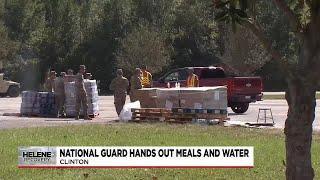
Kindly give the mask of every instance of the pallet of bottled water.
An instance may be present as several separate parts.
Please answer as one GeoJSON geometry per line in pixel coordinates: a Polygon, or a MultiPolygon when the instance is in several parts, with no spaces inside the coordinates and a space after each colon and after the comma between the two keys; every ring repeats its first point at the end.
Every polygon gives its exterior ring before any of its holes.
{"type": "Polygon", "coordinates": [[[23,91],[21,95],[22,97],[22,101],[21,105],[20,110],[21,115],[34,115],[39,114],[39,111],[35,111],[34,105],[36,101],[37,92],[31,91],[23,91]]]}
{"type": "MultiPolygon", "coordinates": [[[[95,116],[99,114],[98,97],[98,92],[96,80],[84,80],[84,83],[87,94],[88,111],[88,115],[95,116]]],[[[69,117],[75,117],[76,115],[76,89],[75,82],[69,82],[65,83],[65,98],[66,96],[65,103],[65,107],[66,115],[69,117]]],[[[84,115],[82,106],[80,109],[80,115],[84,115]]]]}
{"type": "Polygon", "coordinates": [[[40,113],[40,116],[45,117],[57,117],[58,113],[58,111],[55,98],[55,94],[51,92],[38,92],[37,101],[36,101],[40,107],[39,109],[40,113]]]}
{"type": "Polygon", "coordinates": [[[55,97],[54,93],[50,92],[43,92],[27,91],[23,91],[22,94],[22,101],[21,105],[20,110],[21,115],[26,116],[31,116],[52,117],[56,117],[58,113],[58,112],[55,101],[55,97]]]}

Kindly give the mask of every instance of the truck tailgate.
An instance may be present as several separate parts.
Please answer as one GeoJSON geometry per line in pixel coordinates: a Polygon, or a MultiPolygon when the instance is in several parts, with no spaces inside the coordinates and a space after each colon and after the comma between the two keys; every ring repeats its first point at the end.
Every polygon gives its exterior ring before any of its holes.
{"type": "Polygon", "coordinates": [[[236,77],[232,78],[232,88],[233,94],[259,94],[261,93],[263,88],[262,85],[262,81],[260,77],[236,77]]]}

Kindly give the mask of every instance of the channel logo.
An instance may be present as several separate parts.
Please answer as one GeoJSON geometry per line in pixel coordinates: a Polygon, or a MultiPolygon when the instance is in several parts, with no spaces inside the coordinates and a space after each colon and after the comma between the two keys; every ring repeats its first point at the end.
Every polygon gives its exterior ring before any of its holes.
{"type": "Polygon", "coordinates": [[[56,163],[56,159],[57,155],[56,152],[56,148],[52,147],[20,147],[19,150],[19,166],[38,165],[45,165],[43,166],[51,165],[55,165],[56,163]]]}

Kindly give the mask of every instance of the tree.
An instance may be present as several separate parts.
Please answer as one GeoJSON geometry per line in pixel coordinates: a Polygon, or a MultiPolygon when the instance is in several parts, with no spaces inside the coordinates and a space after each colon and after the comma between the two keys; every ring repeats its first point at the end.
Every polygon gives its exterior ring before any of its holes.
{"type": "Polygon", "coordinates": [[[223,47],[219,48],[222,51],[219,57],[223,63],[227,64],[228,66],[232,67],[234,73],[238,75],[251,75],[258,69],[264,66],[270,59],[270,57],[259,41],[253,33],[249,31],[242,27],[238,27],[236,32],[233,32],[231,28],[224,25],[219,25],[220,29],[221,42],[223,47]]]}
{"type": "MultiPolygon", "coordinates": [[[[286,92],[286,99],[289,107],[285,127],[286,163],[286,179],[303,179],[308,180],[314,178],[314,171],[312,167],[311,156],[312,130],[312,126],[315,116],[316,98],[315,98],[318,81],[320,64],[320,0],[293,0],[289,1],[281,0],[273,0],[274,5],[285,15],[290,25],[289,33],[296,39],[295,41],[299,51],[297,58],[287,58],[286,54],[280,51],[273,45],[273,41],[268,38],[267,34],[259,23],[250,12],[249,1],[246,0],[232,0],[228,1],[220,0],[213,0],[214,5],[218,10],[216,16],[217,20],[228,22],[236,29],[236,25],[239,24],[254,33],[274,60],[278,62],[284,72],[286,72],[286,77],[288,85],[286,92]]],[[[252,4],[257,1],[250,1],[252,4]]],[[[258,10],[263,12],[263,8],[258,10]]]]}
{"type": "Polygon", "coordinates": [[[138,22],[147,23],[153,26],[164,29],[169,30],[172,25],[174,18],[174,11],[177,5],[176,0],[151,0],[153,1],[147,0],[132,0],[133,11],[134,15],[134,20],[132,21],[138,22]]]}
{"type": "Polygon", "coordinates": [[[9,38],[7,27],[5,26],[3,21],[4,19],[4,6],[5,6],[4,2],[0,2],[0,42],[0,73],[2,73],[3,67],[3,63],[4,65],[7,60],[8,62],[8,59],[12,59],[14,56],[17,50],[17,43],[9,38]]]}
{"type": "Polygon", "coordinates": [[[16,50],[17,50],[17,43],[16,43],[9,38],[7,32],[5,28],[0,21],[0,40],[1,38],[0,45],[0,70],[2,70],[4,62],[5,62],[9,59],[14,55],[16,50]]]}
{"type": "Polygon", "coordinates": [[[161,72],[162,68],[168,65],[170,60],[169,53],[169,47],[165,44],[165,40],[161,33],[154,30],[154,29],[147,26],[140,26],[135,29],[122,41],[121,45],[121,50],[118,54],[117,58],[117,62],[118,66],[128,71],[133,72],[134,68],[140,67],[146,64],[153,73],[161,72]]]}
{"type": "MultiPolygon", "coordinates": [[[[79,23],[79,8],[75,1],[69,1],[57,0],[47,1],[39,0],[34,2],[34,6],[39,7],[34,11],[33,15],[39,19],[38,21],[37,28],[33,31],[29,40],[32,48],[39,60],[40,71],[39,75],[43,77],[49,68],[52,69],[58,70],[58,71],[67,69],[66,64],[66,58],[77,48],[80,43],[81,36],[79,23]]],[[[42,82],[44,79],[42,78],[42,82]]]]}
{"type": "Polygon", "coordinates": [[[174,13],[175,17],[174,25],[173,23],[172,28],[172,39],[174,50],[173,58],[174,60],[173,64],[177,66],[183,67],[188,66],[207,66],[218,61],[216,55],[218,51],[217,40],[218,32],[217,23],[214,21],[212,21],[213,17],[212,9],[210,5],[212,4],[211,0],[186,0],[179,2],[174,13]]]}

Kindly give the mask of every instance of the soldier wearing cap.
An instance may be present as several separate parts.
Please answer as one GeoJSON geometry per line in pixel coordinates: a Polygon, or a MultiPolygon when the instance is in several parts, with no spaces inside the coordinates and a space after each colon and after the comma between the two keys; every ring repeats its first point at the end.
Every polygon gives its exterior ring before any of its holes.
{"type": "Polygon", "coordinates": [[[127,91],[129,87],[129,83],[128,79],[123,76],[123,73],[122,69],[118,69],[117,72],[117,77],[113,79],[109,87],[110,90],[114,91],[114,102],[117,114],[119,115],[125,103],[126,99],[127,91]]]}
{"type": "Polygon", "coordinates": [[[68,69],[67,71],[67,75],[74,75],[74,73],[73,69],[68,69]]]}
{"type": "Polygon", "coordinates": [[[137,99],[135,94],[137,90],[142,88],[141,73],[142,73],[140,68],[136,68],[135,71],[134,75],[131,77],[130,82],[131,85],[130,90],[130,101],[133,102],[139,100],[137,99]]]}
{"type": "Polygon", "coordinates": [[[65,115],[65,108],[64,110],[65,102],[65,90],[64,85],[66,73],[65,72],[61,72],[59,77],[55,79],[54,88],[56,103],[58,111],[58,117],[64,117],[65,115]]]}
{"type": "Polygon", "coordinates": [[[71,79],[75,81],[75,85],[76,93],[75,91],[76,97],[76,115],[75,119],[78,120],[80,115],[80,107],[82,106],[84,114],[84,119],[87,120],[91,120],[91,119],[88,115],[88,111],[87,113],[88,108],[87,97],[87,93],[85,89],[84,80],[84,76],[86,72],[86,68],[85,65],[80,65],[79,73],[76,75],[67,75],[67,77],[70,81],[71,79]]]}
{"type": "Polygon", "coordinates": [[[56,72],[54,71],[50,71],[49,76],[46,80],[44,86],[46,92],[54,92],[54,83],[56,76],[56,72]]]}
{"type": "Polygon", "coordinates": [[[72,69],[68,69],[67,72],[67,73],[64,79],[66,83],[67,82],[72,82],[74,79],[71,77],[74,76],[74,71],[72,69]]]}

